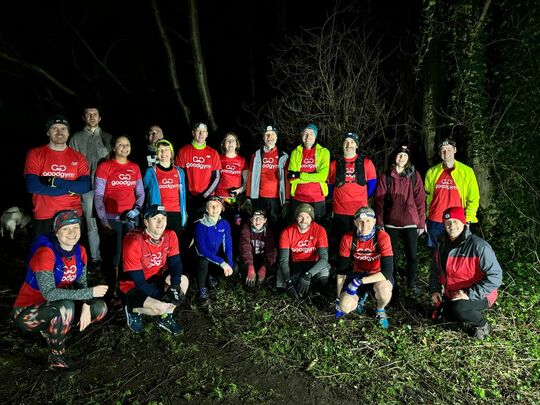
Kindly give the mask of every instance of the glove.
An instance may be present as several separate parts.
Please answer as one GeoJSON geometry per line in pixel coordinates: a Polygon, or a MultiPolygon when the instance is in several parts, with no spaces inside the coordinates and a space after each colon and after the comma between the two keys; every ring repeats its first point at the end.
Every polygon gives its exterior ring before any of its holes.
{"type": "Polygon", "coordinates": [[[312,276],[309,272],[306,272],[300,279],[298,284],[298,288],[297,288],[299,296],[303,296],[306,295],[309,290],[310,285],[312,276]]]}
{"type": "Polygon", "coordinates": [[[339,298],[336,298],[335,307],[335,318],[338,319],[346,315],[343,311],[342,312],[340,306],[340,302],[339,298]]]}
{"type": "Polygon", "coordinates": [[[177,286],[173,286],[171,285],[167,290],[164,295],[161,301],[168,303],[170,303],[177,306],[182,304],[184,300],[185,296],[179,285],[177,286]]]}
{"type": "Polygon", "coordinates": [[[238,193],[236,192],[236,188],[232,187],[232,188],[227,189],[228,194],[232,197],[237,197],[238,193]]]}
{"type": "Polygon", "coordinates": [[[55,179],[55,177],[51,176],[39,176],[39,180],[41,184],[52,187],[55,187],[54,183],[55,179]]]}
{"type": "Polygon", "coordinates": [[[125,215],[128,220],[133,220],[138,216],[140,215],[140,211],[138,208],[134,208],[130,210],[129,210],[125,215]]]}
{"type": "Polygon", "coordinates": [[[246,286],[250,287],[254,287],[256,278],[255,269],[253,265],[249,265],[248,267],[246,279],[246,286]]]}
{"type": "Polygon", "coordinates": [[[257,283],[260,287],[263,284],[266,277],[266,268],[265,266],[261,266],[257,272],[257,283]]]}
{"type": "Polygon", "coordinates": [[[281,209],[281,216],[282,218],[286,218],[289,216],[290,212],[291,204],[289,200],[285,201],[281,209]]]}
{"type": "Polygon", "coordinates": [[[288,171],[287,176],[288,180],[297,179],[300,177],[300,172],[296,171],[288,171]]]}
{"type": "Polygon", "coordinates": [[[354,278],[349,284],[346,289],[345,292],[350,295],[352,296],[356,295],[358,289],[363,283],[361,278],[354,278]]]}
{"type": "Polygon", "coordinates": [[[292,281],[292,280],[289,279],[286,284],[286,289],[289,296],[294,299],[299,299],[298,293],[297,292],[292,281]]]}

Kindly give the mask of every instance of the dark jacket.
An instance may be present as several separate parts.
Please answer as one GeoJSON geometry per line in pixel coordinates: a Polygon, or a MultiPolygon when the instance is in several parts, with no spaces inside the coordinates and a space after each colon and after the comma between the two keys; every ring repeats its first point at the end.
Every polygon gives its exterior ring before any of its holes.
{"type": "Polygon", "coordinates": [[[275,246],[275,242],[272,230],[267,227],[265,231],[259,232],[255,232],[251,230],[251,225],[247,223],[242,226],[240,234],[239,248],[241,260],[248,266],[254,264],[255,257],[257,256],[256,251],[261,249],[263,253],[259,253],[261,256],[264,255],[263,264],[268,270],[276,262],[277,256],[277,252],[275,246]]]}
{"type": "Polygon", "coordinates": [[[411,166],[408,170],[404,170],[400,175],[393,168],[391,172],[391,183],[387,194],[387,175],[380,176],[375,196],[375,209],[377,220],[377,225],[393,225],[399,227],[410,225],[415,225],[419,228],[424,228],[425,222],[425,193],[424,188],[420,174],[411,166]],[[416,176],[416,181],[413,181],[413,176],[416,176]]]}
{"type": "Polygon", "coordinates": [[[490,306],[494,303],[497,297],[497,288],[502,284],[502,270],[490,245],[481,238],[471,233],[467,226],[461,234],[452,244],[445,231],[439,239],[439,243],[433,255],[430,278],[430,293],[440,292],[443,285],[445,295],[450,299],[457,290],[464,290],[468,295],[470,300],[482,300],[486,297],[490,306]]]}

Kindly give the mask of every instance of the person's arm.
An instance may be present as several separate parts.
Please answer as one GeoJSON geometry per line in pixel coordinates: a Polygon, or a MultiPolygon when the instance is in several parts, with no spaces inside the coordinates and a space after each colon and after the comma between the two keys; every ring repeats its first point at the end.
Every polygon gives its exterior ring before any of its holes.
{"type": "Polygon", "coordinates": [[[41,293],[45,299],[49,302],[65,299],[72,300],[88,300],[93,298],[93,288],[70,289],[58,288],[57,289],[53,272],[47,270],[45,271],[35,271],[34,273],[41,293]]]}
{"type": "Polygon", "coordinates": [[[467,192],[465,199],[465,211],[467,223],[468,222],[476,223],[478,220],[476,216],[479,205],[480,196],[479,189],[476,177],[473,170],[469,169],[466,173],[468,179],[467,192]]]}
{"type": "Polygon", "coordinates": [[[198,255],[206,258],[211,262],[220,266],[224,263],[227,261],[220,257],[214,252],[210,250],[209,241],[206,239],[211,235],[209,235],[207,227],[199,222],[195,224],[195,243],[196,251],[198,255]]]}
{"type": "Polygon", "coordinates": [[[291,279],[290,278],[290,273],[289,256],[290,252],[289,248],[280,248],[279,251],[279,270],[283,276],[283,280],[286,282],[291,279]]]}
{"type": "Polygon", "coordinates": [[[317,250],[319,258],[319,259],[315,264],[309,271],[312,275],[316,274],[318,272],[328,266],[328,248],[326,247],[318,247],[317,250]]]}
{"type": "Polygon", "coordinates": [[[213,170],[211,174],[211,176],[210,183],[207,189],[202,193],[205,199],[206,198],[212,194],[219,183],[220,179],[220,171],[219,169],[217,170],[213,170]]]}
{"type": "Polygon", "coordinates": [[[252,247],[250,239],[250,224],[244,224],[241,230],[239,241],[239,252],[242,260],[246,266],[254,265],[254,260],[252,251],[252,247]]]}
{"type": "Polygon", "coordinates": [[[468,295],[470,300],[480,300],[484,298],[502,284],[502,270],[491,247],[487,243],[480,247],[479,254],[480,261],[479,264],[481,270],[484,274],[484,278],[472,286],[468,290],[468,295]]]}
{"type": "Polygon", "coordinates": [[[416,182],[414,190],[414,199],[416,208],[418,212],[419,222],[417,225],[418,228],[424,228],[425,224],[426,217],[425,202],[426,196],[424,186],[420,174],[416,171],[414,175],[416,178],[416,182]]]}
{"type": "Polygon", "coordinates": [[[139,178],[136,182],[135,191],[136,200],[134,208],[136,208],[140,210],[143,205],[145,197],[144,187],[143,184],[142,179],[139,178]]]}
{"type": "Polygon", "coordinates": [[[64,189],[43,184],[40,180],[40,176],[33,174],[24,174],[26,188],[29,193],[36,194],[51,196],[61,196],[69,193],[64,189]]]}
{"type": "Polygon", "coordinates": [[[141,270],[137,270],[125,272],[130,276],[131,280],[135,283],[135,287],[146,295],[153,298],[158,299],[162,298],[165,292],[161,290],[155,286],[147,282],[144,277],[144,272],[141,268],[141,270]]]}
{"type": "Polygon", "coordinates": [[[222,223],[224,227],[224,242],[225,246],[224,247],[225,255],[227,263],[232,269],[233,263],[233,259],[232,238],[231,229],[229,224],[226,220],[222,220],[222,223]]]}
{"type": "Polygon", "coordinates": [[[74,180],[68,180],[57,177],[55,177],[53,183],[52,181],[53,186],[61,189],[65,190],[65,194],[83,194],[91,190],[91,181],[89,175],[83,175],[74,180]]]}
{"type": "Polygon", "coordinates": [[[371,160],[366,158],[364,161],[364,170],[366,174],[366,184],[368,197],[371,197],[375,191],[377,187],[377,180],[375,167],[372,161],[371,160]],[[372,176],[367,176],[368,173],[372,174],[372,176]]]}
{"type": "Polygon", "coordinates": [[[98,217],[101,223],[105,226],[109,225],[106,214],[104,203],[104,194],[106,186],[106,180],[95,176],[94,185],[94,206],[98,217]]]}
{"type": "Polygon", "coordinates": [[[182,264],[180,254],[176,254],[167,258],[167,265],[170,273],[171,279],[171,285],[175,286],[180,285],[180,282],[182,274],[182,264]]]}
{"type": "Polygon", "coordinates": [[[327,181],[329,171],[330,163],[330,155],[328,150],[325,148],[320,150],[320,155],[315,157],[320,161],[316,165],[316,172],[311,173],[300,172],[300,183],[314,182],[318,182],[323,183],[327,181]]]}

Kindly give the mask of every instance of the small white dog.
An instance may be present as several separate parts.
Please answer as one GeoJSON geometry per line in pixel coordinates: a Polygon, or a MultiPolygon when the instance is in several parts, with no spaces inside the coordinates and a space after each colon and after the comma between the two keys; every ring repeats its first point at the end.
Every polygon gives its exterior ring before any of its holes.
{"type": "Polygon", "coordinates": [[[19,227],[22,229],[26,229],[31,222],[31,216],[24,214],[23,210],[18,207],[12,207],[6,210],[5,210],[0,219],[1,223],[0,232],[0,236],[9,235],[12,240],[14,239],[15,230],[19,227]]]}

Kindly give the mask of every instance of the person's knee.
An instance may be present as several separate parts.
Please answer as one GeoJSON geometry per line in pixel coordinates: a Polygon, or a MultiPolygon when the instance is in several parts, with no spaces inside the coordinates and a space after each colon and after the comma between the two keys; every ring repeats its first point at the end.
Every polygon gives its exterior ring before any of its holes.
{"type": "Polygon", "coordinates": [[[375,283],[373,287],[377,301],[381,300],[382,301],[388,301],[391,299],[393,286],[391,282],[388,280],[383,280],[385,281],[380,281],[375,283]]]}
{"type": "Polygon", "coordinates": [[[92,321],[98,321],[104,318],[108,311],[107,306],[104,300],[100,298],[94,298],[91,302],[90,308],[92,321]]]}
{"type": "Polygon", "coordinates": [[[457,301],[452,301],[449,307],[453,319],[461,322],[469,320],[471,313],[469,302],[468,300],[455,300],[457,301]]]}
{"type": "Polygon", "coordinates": [[[358,304],[358,296],[352,296],[348,294],[342,294],[340,298],[340,307],[341,311],[347,314],[355,310],[358,304]]]}

